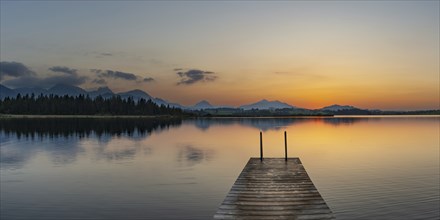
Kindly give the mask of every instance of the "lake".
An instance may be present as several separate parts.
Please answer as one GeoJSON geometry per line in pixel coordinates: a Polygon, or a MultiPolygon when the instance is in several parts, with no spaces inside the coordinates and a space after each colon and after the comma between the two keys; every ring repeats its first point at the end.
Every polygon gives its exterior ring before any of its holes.
{"type": "Polygon", "coordinates": [[[284,157],[283,131],[288,133],[289,157],[299,157],[319,191],[338,219],[440,219],[440,213],[440,117],[403,116],[398,117],[272,118],[149,119],[143,118],[107,119],[69,118],[0,119],[1,156],[0,167],[0,219],[210,219],[214,214],[250,157],[259,157],[259,131],[263,131],[264,155],[268,157],[284,157]]]}

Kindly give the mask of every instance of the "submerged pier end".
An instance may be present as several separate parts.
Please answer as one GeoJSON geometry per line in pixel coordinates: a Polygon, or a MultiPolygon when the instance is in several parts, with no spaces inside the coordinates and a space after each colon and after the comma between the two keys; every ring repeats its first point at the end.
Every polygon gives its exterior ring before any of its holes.
{"type": "Polygon", "coordinates": [[[334,219],[334,215],[310,179],[299,158],[262,158],[262,154],[260,158],[250,158],[247,164],[235,182],[230,191],[214,215],[214,219],[320,219],[334,219]]]}

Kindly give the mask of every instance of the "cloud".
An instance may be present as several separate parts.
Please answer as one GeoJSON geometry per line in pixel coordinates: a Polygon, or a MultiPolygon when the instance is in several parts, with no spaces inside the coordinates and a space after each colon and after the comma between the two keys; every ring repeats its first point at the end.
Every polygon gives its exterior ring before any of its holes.
{"type": "Polygon", "coordinates": [[[49,88],[57,84],[64,84],[78,86],[87,82],[99,85],[106,85],[108,80],[106,79],[119,79],[136,82],[137,83],[147,83],[155,81],[153,77],[142,77],[132,73],[109,70],[94,69],[89,70],[97,75],[95,75],[90,77],[79,75],[78,71],[79,70],[63,66],[53,66],[48,69],[54,73],[47,75],[40,75],[30,69],[23,64],[18,62],[0,62],[0,82],[4,85],[14,88],[27,87],[34,87],[49,88]]]}
{"type": "Polygon", "coordinates": [[[181,146],[178,153],[178,157],[177,161],[182,165],[190,167],[200,163],[206,162],[211,160],[213,156],[214,152],[211,150],[203,150],[198,148],[191,145],[181,146]]]}
{"type": "Polygon", "coordinates": [[[77,70],[75,69],[71,69],[67,67],[59,66],[54,66],[48,69],[54,72],[67,73],[65,74],[75,75],[77,74],[77,70]]]}
{"type": "Polygon", "coordinates": [[[154,81],[154,79],[150,77],[147,77],[143,79],[143,82],[150,82],[154,81]]]}
{"type": "Polygon", "coordinates": [[[0,62],[0,80],[4,78],[4,76],[18,77],[31,76],[36,75],[36,73],[35,72],[31,70],[23,64],[18,62],[10,62],[2,61],[4,62],[0,62]]]}
{"type": "Polygon", "coordinates": [[[75,86],[80,85],[87,81],[88,78],[84,76],[72,75],[59,75],[55,76],[40,77],[32,76],[23,76],[8,80],[2,82],[2,84],[12,87],[16,88],[21,87],[36,87],[47,88],[51,87],[56,84],[62,84],[73,85],[75,86]]]}
{"type": "Polygon", "coordinates": [[[92,79],[92,83],[102,85],[106,85],[107,82],[103,79],[94,79],[93,81],[92,79]]]}
{"type": "Polygon", "coordinates": [[[15,88],[20,87],[38,87],[47,88],[59,83],[71,85],[78,85],[82,84],[87,81],[88,77],[77,75],[76,70],[65,67],[55,66],[48,69],[52,71],[58,73],[68,73],[62,75],[42,76],[38,76],[35,72],[31,70],[23,64],[18,62],[1,62],[0,65],[1,73],[0,80],[7,75],[13,78],[2,81],[2,84],[15,88]]]}
{"type": "Polygon", "coordinates": [[[199,82],[213,81],[218,77],[214,75],[216,73],[209,71],[205,71],[194,69],[192,69],[185,72],[180,71],[176,73],[181,79],[181,81],[177,83],[177,85],[181,85],[182,84],[186,85],[190,85],[194,83],[199,82]]]}
{"type": "Polygon", "coordinates": [[[111,53],[100,53],[101,56],[113,56],[113,54],[111,53]]]}
{"type": "Polygon", "coordinates": [[[154,79],[150,77],[143,78],[135,74],[126,72],[117,71],[111,70],[91,69],[90,71],[97,74],[98,78],[100,78],[95,80],[94,80],[96,84],[99,81],[99,82],[103,82],[99,80],[99,79],[107,78],[118,79],[126,80],[128,81],[145,82],[149,82],[154,81],[154,79]]]}
{"type": "Polygon", "coordinates": [[[119,79],[128,80],[134,80],[132,81],[139,79],[137,78],[139,77],[132,73],[123,72],[119,71],[108,70],[92,69],[91,72],[97,73],[98,77],[109,78],[119,79]]]}

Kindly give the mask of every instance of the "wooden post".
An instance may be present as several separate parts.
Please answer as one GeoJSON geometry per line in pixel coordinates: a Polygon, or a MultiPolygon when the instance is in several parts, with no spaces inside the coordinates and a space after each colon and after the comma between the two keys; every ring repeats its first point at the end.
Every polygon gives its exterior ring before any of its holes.
{"type": "Polygon", "coordinates": [[[260,131],[260,161],[264,160],[263,159],[263,150],[262,135],[262,131],[260,131]]]}
{"type": "Polygon", "coordinates": [[[285,160],[286,162],[288,157],[287,154],[287,133],[288,132],[284,131],[285,146],[285,160]]]}

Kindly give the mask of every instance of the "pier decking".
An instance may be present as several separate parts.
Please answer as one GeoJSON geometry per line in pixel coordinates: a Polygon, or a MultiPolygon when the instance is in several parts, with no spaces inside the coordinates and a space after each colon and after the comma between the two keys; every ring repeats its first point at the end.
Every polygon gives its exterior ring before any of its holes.
{"type": "Polygon", "coordinates": [[[239,176],[214,216],[214,219],[315,219],[334,219],[333,214],[310,179],[299,158],[288,158],[287,161],[283,158],[264,158],[261,162],[259,158],[250,158],[247,164],[239,176]]]}

